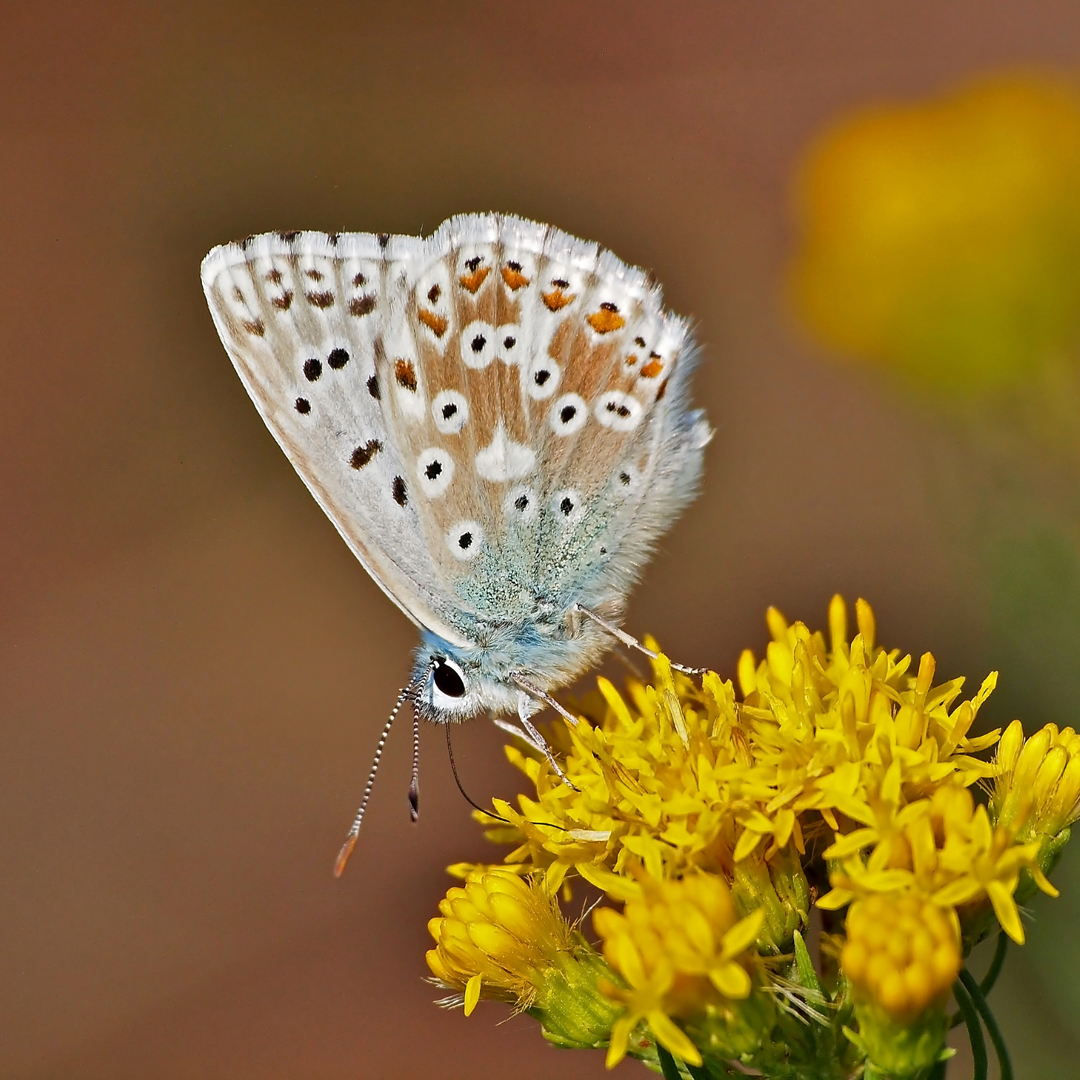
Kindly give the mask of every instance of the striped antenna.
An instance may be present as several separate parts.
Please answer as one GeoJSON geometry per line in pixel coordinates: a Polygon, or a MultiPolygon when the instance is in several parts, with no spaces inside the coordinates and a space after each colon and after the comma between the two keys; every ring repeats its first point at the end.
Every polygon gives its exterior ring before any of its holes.
{"type": "MultiPolygon", "coordinates": [[[[363,818],[369,801],[375,778],[390,731],[398,713],[405,701],[415,694],[428,678],[434,666],[434,660],[420,678],[409,683],[400,692],[378,741],[362,798],[359,807],[345,841],[337,857],[334,868],[334,877],[340,877],[356,845],[363,818]]],[[[418,768],[418,720],[414,717],[414,776],[413,785],[410,789],[410,802],[413,806],[412,817],[416,821],[416,810],[413,797],[417,782],[416,776],[418,768]]]]}

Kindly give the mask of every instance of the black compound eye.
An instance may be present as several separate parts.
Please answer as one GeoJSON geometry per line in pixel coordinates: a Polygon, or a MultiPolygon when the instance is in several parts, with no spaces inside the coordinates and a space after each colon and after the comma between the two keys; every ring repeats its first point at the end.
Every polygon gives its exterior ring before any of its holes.
{"type": "Polygon", "coordinates": [[[433,673],[433,680],[435,685],[441,693],[448,697],[455,698],[463,697],[466,692],[466,687],[458,671],[442,660],[437,660],[433,673]]]}

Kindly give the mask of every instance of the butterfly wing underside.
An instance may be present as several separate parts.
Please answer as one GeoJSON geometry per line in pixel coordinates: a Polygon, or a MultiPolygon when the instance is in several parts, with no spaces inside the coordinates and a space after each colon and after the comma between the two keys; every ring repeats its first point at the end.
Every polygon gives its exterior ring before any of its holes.
{"type": "Polygon", "coordinates": [[[363,565],[414,621],[457,645],[473,643],[485,622],[527,624],[540,606],[565,607],[577,600],[616,615],[653,542],[694,493],[708,428],[700,414],[686,411],[690,340],[686,322],[664,311],[658,286],[599,247],[522,219],[491,214],[452,218],[427,240],[359,234],[268,234],[213,250],[203,264],[203,281],[216,326],[241,378],[274,436],[363,565]]]}

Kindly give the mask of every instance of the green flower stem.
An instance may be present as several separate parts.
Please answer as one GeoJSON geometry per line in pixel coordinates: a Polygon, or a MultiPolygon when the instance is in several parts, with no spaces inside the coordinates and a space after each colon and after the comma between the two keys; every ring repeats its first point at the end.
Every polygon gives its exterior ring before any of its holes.
{"type": "Polygon", "coordinates": [[[926,1080],[946,1080],[947,1067],[948,1063],[948,1059],[941,1059],[933,1066],[926,1080]]]}
{"type": "MultiPolygon", "coordinates": [[[[995,985],[1005,960],[1009,941],[1008,935],[1004,931],[1000,931],[998,937],[994,955],[990,965],[979,986],[981,992],[984,998],[988,996],[995,985]]],[[[965,1019],[959,1011],[949,1017],[949,1030],[953,1029],[965,1019]]]]}
{"type": "Polygon", "coordinates": [[[953,993],[967,1026],[974,1064],[973,1080],[988,1080],[988,1060],[985,1042],[979,1019],[979,1015],[960,979],[953,986],[953,993]]]}
{"type": "Polygon", "coordinates": [[[979,986],[980,991],[984,997],[988,996],[994,986],[1001,971],[1006,955],[1009,940],[1008,935],[1003,931],[999,931],[994,956],[990,966],[979,986]]]}
{"type": "Polygon", "coordinates": [[[999,1062],[1000,1080],[1013,1080],[1013,1072],[1009,1055],[1003,1036],[981,988],[966,968],[960,971],[959,977],[967,990],[976,1009],[980,1015],[992,1042],[999,1062]]]}

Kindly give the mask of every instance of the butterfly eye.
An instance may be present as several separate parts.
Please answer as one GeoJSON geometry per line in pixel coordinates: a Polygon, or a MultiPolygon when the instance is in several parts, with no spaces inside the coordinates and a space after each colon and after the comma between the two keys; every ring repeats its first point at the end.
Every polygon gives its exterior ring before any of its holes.
{"type": "Polygon", "coordinates": [[[444,659],[440,658],[436,660],[432,676],[434,685],[439,692],[448,697],[457,699],[463,697],[466,692],[466,687],[459,669],[444,659]]]}

